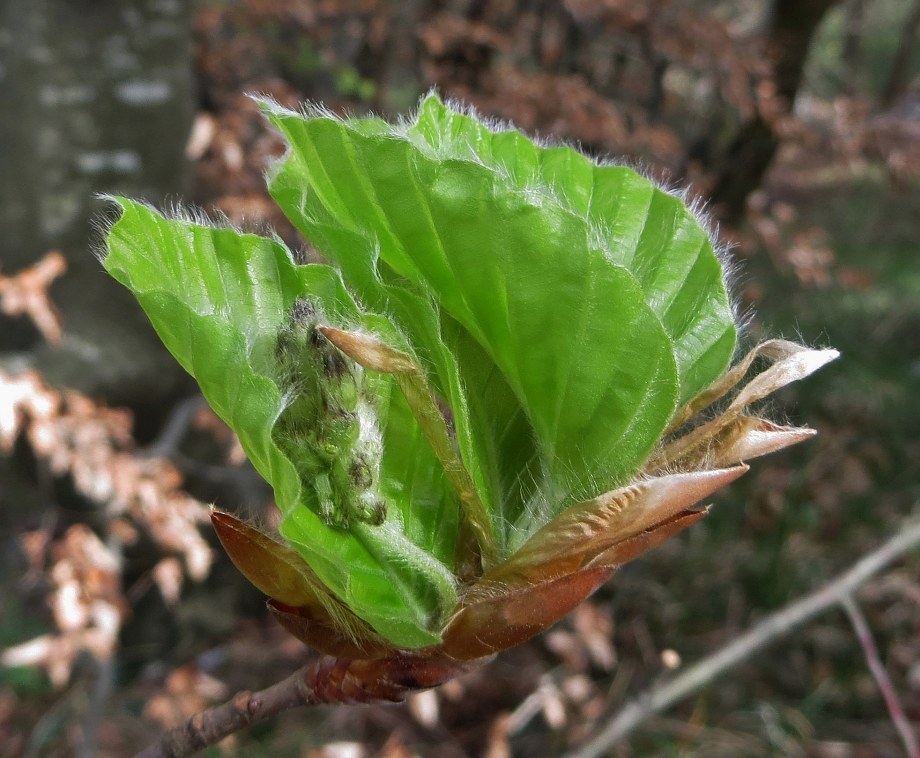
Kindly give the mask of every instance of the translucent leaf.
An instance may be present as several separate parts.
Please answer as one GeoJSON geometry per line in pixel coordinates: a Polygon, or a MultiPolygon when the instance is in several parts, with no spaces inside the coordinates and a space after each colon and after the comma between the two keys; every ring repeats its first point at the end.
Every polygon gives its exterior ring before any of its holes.
{"type": "Polygon", "coordinates": [[[507,522],[506,550],[572,502],[628,480],[645,459],[675,409],[679,393],[675,353],[672,342],[633,273],[612,260],[587,220],[543,194],[521,190],[501,172],[478,161],[434,158],[403,134],[363,130],[358,122],[343,122],[324,117],[308,118],[275,109],[270,116],[292,145],[287,160],[273,171],[270,184],[273,195],[292,220],[336,264],[364,302],[391,315],[425,359],[443,351],[448,338],[455,352],[480,350],[469,379],[462,373],[459,385],[437,360],[430,361],[435,386],[445,392],[454,412],[463,460],[499,522],[507,522]],[[495,453],[532,449],[536,457],[523,478],[518,454],[505,461],[495,453]],[[492,382],[498,393],[480,392],[484,382],[492,382]],[[521,488],[517,493],[499,489],[511,481],[521,488]],[[493,425],[494,418],[509,422],[502,429],[493,425]],[[460,385],[469,390],[458,403],[460,385]]]}
{"type": "Polygon", "coordinates": [[[453,575],[441,559],[452,561],[456,531],[456,506],[443,480],[439,464],[399,392],[390,390],[391,377],[369,374],[384,425],[384,444],[389,456],[381,463],[380,487],[389,504],[386,521],[378,527],[356,521],[346,529],[324,523],[314,494],[278,445],[276,427],[290,400],[285,396],[278,359],[278,340],[296,300],[306,295],[321,306],[327,318],[383,330],[383,319],[363,316],[343,288],[337,273],[325,266],[295,266],[287,250],[276,241],[184,221],[166,219],[142,205],[119,199],[123,213],[109,233],[106,269],[136,295],[167,347],[198,382],[212,407],[234,429],[253,464],[272,486],[284,517],[280,530],[327,587],[361,618],[398,646],[419,647],[437,643],[440,623],[456,602],[453,575]],[[413,450],[413,460],[405,459],[404,449],[413,450]]]}
{"type": "Polygon", "coordinates": [[[426,154],[434,158],[479,161],[504,173],[509,185],[529,194],[542,195],[583,218],[611,262],[629,269],[640,285],[647,301],[661,321],[674,346],[683,403],[711,384],[725,369],[735,346],[735,327],[721,263],[716,256],[709,235],[680,197],[667,193],[628,167],[598,164],[567,146],[542,147],[512,129],[499,127],[494,130],[476,118],[453,110],[431,95],[422,102],[416,119],[405,131],[426,154]]]}

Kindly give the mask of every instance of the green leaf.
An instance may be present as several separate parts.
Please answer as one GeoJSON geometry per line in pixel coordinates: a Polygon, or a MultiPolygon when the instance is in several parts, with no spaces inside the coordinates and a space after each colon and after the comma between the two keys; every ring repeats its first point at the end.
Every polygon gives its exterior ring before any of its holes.
{"type": "Polygon", "coordinates": [[[394,376],[414,418],[441,464],[445,478],[450,484],[459,501],[467,523],[479,547],[480,556],[485,563],[492,563],[497,558],[489,515],[480,499],[468,471],[459,457],[451,435],[451,417],[431,388],[424,371],[409,354],[371,335],[325,327],[320,331],[332,344],[365,368],[390,374],[394,376]]]}
{"type": "MultiPolygon", "coordinates": [[[[272,171],[270,191],[295,224],[341,269],[348,285],[372,308],[388,313],[428,361],[435,385],[445,392],[455,411],[460,449],[498,523],[509,525],[504,533],[509,545],[571,503],[629,480],[653,447],[685,390],[679,390],[678,351],[662,317],[670,311],[649,293],[657,281],[650,273],[645,283],[609,249],[608,240],[587,216],[543,187],[523,186],[503,167],[478,156],[438,155],[405,125],[383,132],[376,120],[369,129],[359,121],[344,122],[322,115],[311,118],[272,108],[268,114],[292,145],[287,159],[272,171]],[[448,345],[455,365],[461,353],[470,357],[460,369],[463,404],[456,412],[456,382],[437,357],[448,345]],[[521,451],[533,451],[535,459],[521,467],[521,451]]],[[[715,258],[715,290],[725,293],[715,258]]],[[[666,322],[676,334],[676,318],[666,322]]]]}
{"type": "Polygon", "coordinates": [[[600,165],[569,147],[540,147],[518,132],[504,127],[494,131],[476,118],[452,110],[433,95],[423,100],[416,119],[404,132],[426,154],[436,159],[477,160],[504,173],[510,185],[524,191],[542,194],[585,219],[599,237],[610,260],[628,269],[636,278],[674,344],[681,387],[681,405],[710,385],[725,371],[733,353],[736,337],[732,310],[721,267],[706,230],[680,198],[665,191],[626,166],[600,165]]]}
{"type": "Polygon", "coordinates": [[[366,378],[377,403],[382,434],[379,491],[388,504],[386,519],[379,527],[354,520],[345,528],[324,523],[315,490],[279,446],[279,423],[292,408],[291,394],[279,356],[279,336],[289,329],[292,309],[300,298],[309,297],[334,327],[354,326],[381,333],[382,338],[401,339],[384,318],[360,313],[335,271],[325,266],[295,266],[288,251],[276,241],[180,220],[168,220],[140,204],[117,198],[123,214],[109,232],[106,269],[134,293],[168,348],[199,383],[211,406],[235,431],[256,468],[271,483],[284,516],[280,530],[322,580],[349,607],[395,645],[411,648],[435,644],[442,621],[455,605],[456,594],[451,570],[456,532],[456,508],[434,453],[424,440],[399,391],[393,391],[391,376],[367,373],[366,378]]]}
{"type": "MultiPolygon", "coordinates": [[[[461,381],[456,359],[441,335],[441,314],[430,293],[407,287],[407,282],[391,275],[385,266],[378,267],[374,243],[363,234],[343,226],[320,206],[311,210],[315,215],[308,224],[305,220],[302,228],[310,227],[310,240],[324,251],[341,250],[341,256],[334,260],[351,290],[368,308],[387,314],[408,337],[422,365],[428,367],[430,383],[450,407],[456,425],[456,441],[467,469],[476,484],[481,499],[494,514],[500,502],[492,485],[496,478],[489,472],[500,464],[489,457],[483,435],[476,435],[468,419],[470,412],[469,404],[479,401],[476,397],[468,397],[461,381]]],[[[270,181],[271,193],[293,218],[305,189],[297,172],[281,171],[270,181]]],[[[374,121],[370,124],[379,128],[379,122],[374,121]]]]}

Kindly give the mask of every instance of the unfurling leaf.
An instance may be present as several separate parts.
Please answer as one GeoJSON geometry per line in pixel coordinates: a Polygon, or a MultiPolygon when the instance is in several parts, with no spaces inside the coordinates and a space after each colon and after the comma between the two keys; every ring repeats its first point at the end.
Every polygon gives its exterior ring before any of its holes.
{"type": "Polygon", "coordinates": [[[720,260],[706,226],[683,201],[627,167],[597,163],[566,147],[540,147],[514,130],[492,127],[430,95],[411,118],[392,125],[377,119],[340,119],[316,108],[299,114],[263,102],[266,115],[288,140],[289,152],[270,171],[269,188],[280,208],[331,264],[298,265],[281,242],[191,220],[164,217],[139,203],[116,198],[123,214],[109,232],[105,267],[137,296],[167,347],[196,379],[213,408],[233,428],[258,471],[273,487],[281,515],[278,540],[226,513],[212,512],[215,529],[236,566],[264,593],[278,622],[304,642],[336,658],[368,659],[368,672],[398,662],[434,683],[451,669],[449,661],[469,661],[522,642],[561,618],[605,581],[616,568],[703,518],[701,501],[748,470],[743,461],[796,443],[813,433],[751,416],[749,406],[787,383],[802,378],[837,355],[778,340],[766,342],[730,368],[737,333],[720,260]],[[773,364],[757,375],[759,356],[773,364]]]}

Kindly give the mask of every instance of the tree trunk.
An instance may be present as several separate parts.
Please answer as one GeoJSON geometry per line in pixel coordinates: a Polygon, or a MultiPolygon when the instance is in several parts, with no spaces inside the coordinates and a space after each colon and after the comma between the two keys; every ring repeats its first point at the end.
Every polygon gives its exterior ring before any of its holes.
{"type": "Polygon", "coordinates": [[[843,67],[846,93],[852,95],[859,91],[862,77],[863,65],[863,40],[866,20],[867,0],[850,0],[846,10],[846,16],[841,56],[843,67]]]}
{"type": "Polygon", "coordinates": [[[920,33],[920,0],[918,0],[903,21],[902,32],[898,48],[894,58],[881,96],[880,103],[884,109],[890,108],[905,93],[909,80],[912,60],[917,50],[918,33],[920,33]]]}
{"type": "Polygon", "coordinates": [[[131,403],[130,394],[152,402],[177,381],[178,375],[130,295],[103,273],[92,251],[92,226],[103,205],[94,198],[99,193],[116,193],[157,201],[183,190],[187,169],[183,154],[193,112],[191,52],[191,3],[156,0],[0,0],[0,211],[4,240],[0,255],[5,274],[27,267],[53,248],[63,251],[69,270],[52,287],[52,296],[63,315],[65,336],[62,346],[55,351],[23,337],[24,319],[8,320],[0,326],[0,351],[19,351],[55,382],[131,403]]]}
{"type": "MultiPolygon", "coordinates": [[[[790,113],[801,81],[810,44],[815,31],[828,10],[841,0],[776,0],[773,5],[765,47],[765,54],[769,62],[776,93],[790,113]]],[[[758,111],[754,117],[741,125],[722,162],[712,194],[712,200],[723,220],[735,224],[743,215],[748,195],[759,187],[778,147],[778,137],[771,123],[758,111]]]]}

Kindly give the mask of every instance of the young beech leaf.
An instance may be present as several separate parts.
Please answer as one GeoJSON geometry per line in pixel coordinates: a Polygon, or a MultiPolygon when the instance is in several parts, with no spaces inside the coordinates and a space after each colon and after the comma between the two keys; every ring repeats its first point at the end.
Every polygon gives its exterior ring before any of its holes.
{"type": "Polygon", "coordinates": [[[678,367],[682,403],[703,390],[725,370],[736,343],[732,311],[721,268],[707,231],[679,197],[666,192],[626,166],[600,165],[567,146],[540,147],[510,127],[491,128],[476,117],[453,110],[432,95],[423,100],[414,123],[404,125],[405,133],[424,153],[437,158],[479,161],[503,174],[507,184],[527,193],[541,195],[582,217],[611,261],[629,270],[640,284],[646,298],[672,340],[678,367]]]}
{"type": "MultiPolygon", "coordinates": [[[[366,325],[333,269],[322,266],[295,266],[288,251],[276,241],[161,216],[140,204],[118,198],[123,213],[109,232],[106,270],[133,291],[169,350],[195,378],[212,407],[233,428],[258,471],[271,483],[284,516],[280,530],[327,587],[358,616],[399,646],[417,647],[438,642],[438,625],[456,601],[452,565],[457,519],[455,502],[444,482],[440,467],[398,391],[392,391],[387,374],[366,375],[380,418],[380,459],[377,463],[375,493],[386,505],[386,521],[374,527],[377,517],[348,519],[324,511],[323,497],[336,496],[328,480],[339,474],[329,465],[326,484],[316,485],[322,462],[305,452],[311,441],[301,432],[306,422],[318,418],[315,408],[304,410],[297,405],[332,401],[304,393],[317,390],[316,366],[304,366],[299,379],[292,379],[290,336],[292,310],[305,297],[338,325],[366,325]]],[[[347,424],[321,443],[345,447],[356,431],[347,424]]],[[[339,377],[328,390],[344,403],[353,389],[344,389],[339,377]]],[[[368,322],[377,330],[384,326],[379,318],[368,322]]]]}
{"type": "MultiPolygon", "coordinates": [[[[342,271],[346,282],[371,307],[387,310],[424,356],[437,355],[447,343],[455,357],[477,351],[478,367],[460,367],[469,412],[455,415],[461,452],[470,469],[509,450],[532,449],[534,460],[523,473],[516,455],[473,478],[488,489],[481,496],[499,519],[510,523],[506,550],[571,503],[629,480],[649,453],[677,407],[680,395],[678,352],[661,316],[665,311],[687,309],[687,324],[700,304],[675,287],[667,303],[621,261],[637,252],[611,254],[610,242],[588,216],[555,199],[565,188],[521,186],[501,164],[422,149],[404,125],[368,133],[358,122],[306,116],[272,108],[268,114],[292,145],[287,159],[272,172],[271,191],[287,214],[342,271]],[[415,297],[414,310],[392,308],[394,289],[415,297]],[[482,382],[496,383],[498,392],[483,391],[482,382]],[[425,320],[415,318],[421,311],[435,312],[425,320]],[[428,327],[434,318],[442,325],[437,332],[428,327]],[[512,423],[496,427],[494,418],[512,423]]],[[[709,302],[725,295],[721,270],[709,246],[709,277],[687,286],[709,302]]],[[[688,210],[675,199],[684,224],[703,235],[678,251],[696,261],[705,235],[688,210]]],[[[715,307],[720,337],[734,333],[730,312],[715,307]]],[[[633,193],[659,192],[650,182],[637,176],[633,193]]],[[[441,375],[437,386],[452,394],[450,377],[441,375]]],[[[717,363],[724,369],[734,337],[717,363]]],[[[710,348],[708,335],[699,342],[702,353],[710,348]]],[[[623,239],[620,244],[636,247],[641,240],[623,239]]],[[[640,225],[647,222],[648,208],[640,214],[640,225]]]]}
{"type": "Polygon", "coordinates": [[[168,348],[197,380],[212,407],[233,428],[258,471],[274,487],[285,544],[228,514],[214,513],[214,527],[238,568],[268,595],[271,612],[290,633],[329,656],[368,659],[356,671],[398,671],[434,683],[476,659],[523,641],[555,622],[597,588],[619,566],[697,522],[707,511],[695,505],[748,469],[742,461],[801,441],[812,433],[749,415],[748,406],[837,356],[781,341],[766,342],[729,370],[736,334],[722,268],[706,229],[682,200],[626,167],[597,164],[568,147],[541,147],[507,127],[490,125],[429,96],[412,117],[391,125],[379,119],[340,119],[318,109],[297,114],[265,102],[266,114],[289,142],[289,153],[270,170],[269,190],[285,213],[332,265],[297,265],[279,241],[160,215],[142,205],[117,198],[123,214],[110,230],[105,267],[134,293],[168,348]],[[773,362],[761,374],[754,371],[758,355],[773,362]],[[719,413],[701,413],[729,393],[719,413]]]}

